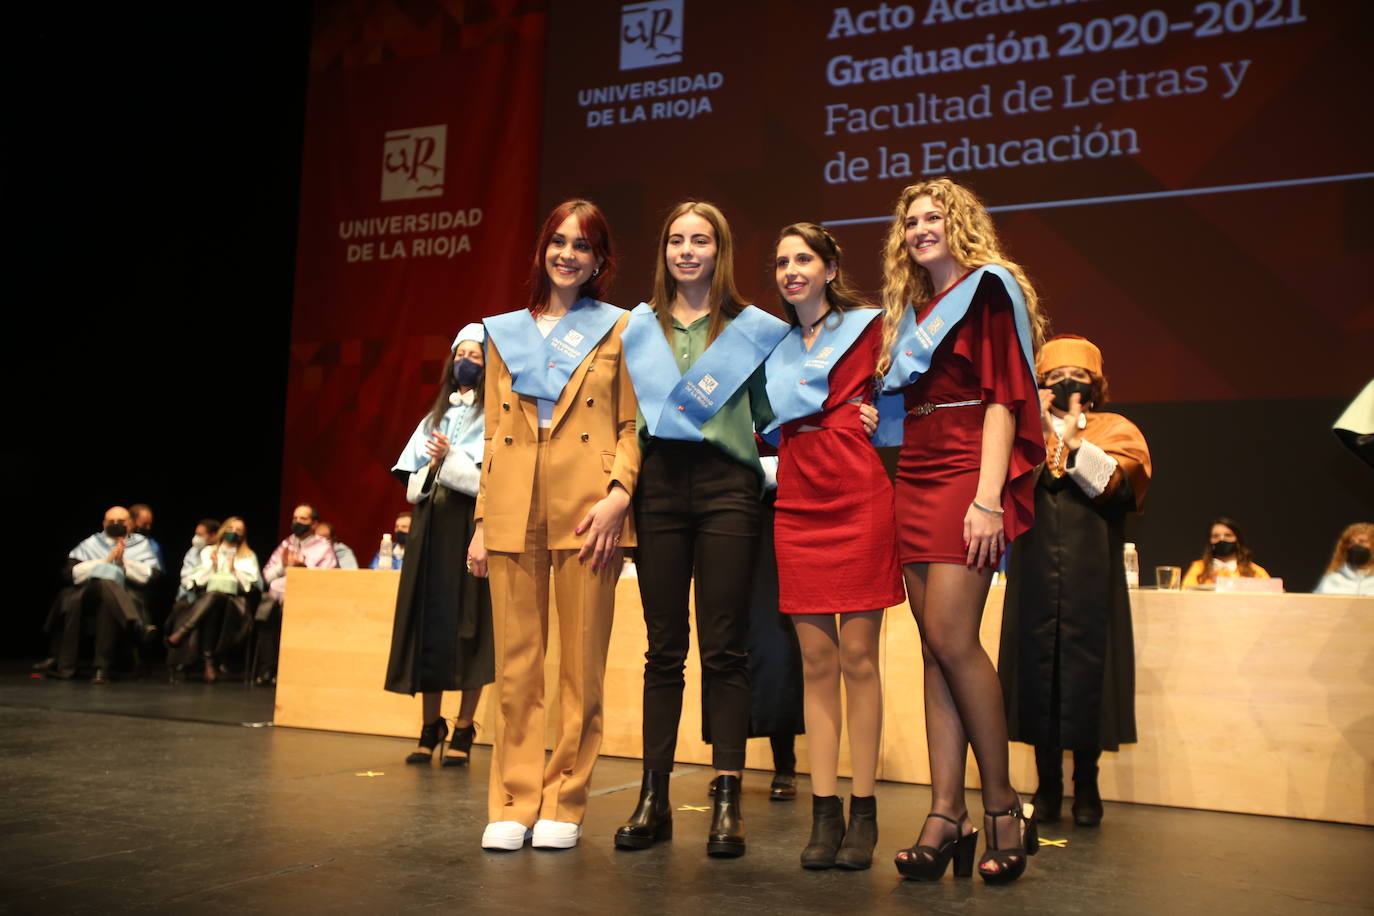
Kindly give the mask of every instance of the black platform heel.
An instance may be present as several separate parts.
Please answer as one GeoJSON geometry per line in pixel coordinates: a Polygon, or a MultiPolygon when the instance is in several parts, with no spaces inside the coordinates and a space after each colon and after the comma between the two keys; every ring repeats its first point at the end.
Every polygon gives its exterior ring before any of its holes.
{"type": "Polygon", "coordinates": [[[1038,831],[1033,804],[1022,805],[1018,798],[1017,803],[1009,810],[1002,812],[985,812],[985,819],[990,819],[991,825],[986,831],[985,851],[979,863],[979,873],[986,883],[993,884],[1009,883],[1016,880],[1024,873],[1030,856],[1038,853],[1038,831]],[[1018,823],[1019,846],[1003,849],[993,846],[997,841],[996,821],[1001,818],[1011,818],[1018,823]],[[982,867],[988,863],[995,863],[999,866],[997,872],[988,872],[982,867]]]}
{"type": "Polygon", "coordinates": [[[931,812],[926,818],[938,818],[951,824],[954,828],[954,837],[937,847],[926,845],[915,845],[899,852],[895,859],[896,868],[905,878],[921,881],[935,881],[942,878],[952,859],[954,861],[954,877],[970,877],[977,844],[978,831],[974,829],[967,835],[960,835],[962,822],[968,821],[967,812],[962,813],[957,821],[942,814],[931,812]]]}
{"type": "Polygon", "coordinates": [[[455,722],[454,729],[447,753],[442,758],[441,765],[445,767],[460,767],[468,764],[476,729],[475,721],[465,727],[459,728],[455,722]],[[453,752],[460,752],[462,756],[458,756],[453,752]]]}
{"type": "Polygon", "coordinates": [[[714,857],[741,857],[746,851],[743,820],[741,810],[741,777],[733,775],[719,775],[717,779],[710,830],[708,835],[707,854],[714,857]]]}
{"type": "Polygon", "coordinates": [[[627,822],[617,829],[613,844],[620,849],[642,849],[651,847],[656,841],[672,839],[672,814],[669,798],[669,785],[670,773],[645,770],[643,775],[639,799],[635,810],[627,822]]]}
{"type": "Polygon", "coordinates": [[[441,717],[432,722],[425,724],[422,728],[418,743],[418,748],[407,756],[405,762],[409,764],[421,764],[430,762],[437,747],[441,745],[448,733],[447,721],[441,717]]]}

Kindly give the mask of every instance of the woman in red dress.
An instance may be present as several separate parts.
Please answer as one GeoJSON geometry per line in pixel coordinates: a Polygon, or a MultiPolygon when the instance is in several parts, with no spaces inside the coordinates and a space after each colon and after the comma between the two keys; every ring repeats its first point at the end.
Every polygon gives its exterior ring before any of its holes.
{"type": "Polygon", "coordinates": [[[1029,528],[1033,518],[1032,470],[1044,459],[1037,386],[1031,364],[1045,324],[1025,272],[1005,257],[985,208],[970,191],[943,178],[907,187],[899,198],[885,245],[883,304],[885,310],[883,364],[888,388],[902,390],[906,411],[896,486],[898,541],[908,596],[921,636],[928,749],[932,783],[932,808],[915,846],[897,853],[896,866],[904,876],[935,881],[954,857],[956,877],[970,874],[977,837],[964,800],[965,761],[971,743],[981,776],[986,846],[978,871],[987,882],[1009,882],[1019,877],[1037,846],[1035,831],[1009,781],[1007,729],[997,672],[978,639],[990,579],[1010,541],[1029,528]]]}
{"type": "Polygon", "coordinates": [[[871,400],[882,337],[882,313],[850,290],[840,271],[841,249],[826,229],[813,223],[797,223],[783,230],[776,245],[775,274],[784,310],[793,328],[766,361],[769,401],[781,425],[775,529],[780,611],[794,616],[803,662],[805,717],[812,771],[813,827],[800,861],[804,868],[868,869],[877,837],[875,783],[882,715],[877,644],[885,608],[900,604],[904,596],[897,559],[893,488],[862,421],[860,407],[871,400]],[[841,675],[845,683],[853,775],[848,830],[836,788],[841,726],[841,675]]]}

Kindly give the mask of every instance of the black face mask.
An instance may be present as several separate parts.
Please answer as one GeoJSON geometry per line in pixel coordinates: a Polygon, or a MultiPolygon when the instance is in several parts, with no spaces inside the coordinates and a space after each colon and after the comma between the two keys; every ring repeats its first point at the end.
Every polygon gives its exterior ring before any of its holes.
{"type": "Polygon", "coordinates": [[[1347,556],[1347,563],[1353,567],[1359,568],[1369,564],[1371,557],[1371,552],[1370,548],[1360,545],[1353,545],[1348,549],[1347,556]]]}
{"type": "Polygon", "coordinates": [[[112,539],[118,539],[126,537],[128,533],[128,527],[122,523],[113,523],[105,527],[104,533],[112,539]]]}
{"type": "Polygon", "coordinates": [[[1086,409],[1089,403],[1092,391],[1092,384],[1069,378],[1059,380],[1048,387],[1054,393],[1053,406],[1060,411],[1067,412],[1070,408],[1071,395],[1077,392],[1080,396],[1080,407],[1086,409]]]}
{"type": "Polygon", "coordinates": [[[397,546],[403,546],[406,544],[407,532],[403,531],[393,531],[392,542],[397,546]]]}
{"type": "Polygon", "coordinates": [[[482,371],[482,366],[467,358],[463,358],[454,362],[452,366],[452,375],[455,382],[462,388],[469,388],[473,387],[482,371]]]}
{"type": "Polygon", "coordinates": [[[238,544],[242,540],[242,536],[238,532],[230,530],[231,531],[226,531],[221,534],[221,540],[225,543],[231,546],[238,544]]]}
{"type": "Polygon", "coordinates": [[[309,525],[297,522],[292,525],[291,532],[298,538],[304,538],[309,534],[311,529],[309,525]]]}
{"type": "Polygon", "coordinates": [[[1227,558],[1235,554],[1238,546],[1237,542],[1224,540],[1212,544],[1212,552],[1215,557],[1227,558]]]}

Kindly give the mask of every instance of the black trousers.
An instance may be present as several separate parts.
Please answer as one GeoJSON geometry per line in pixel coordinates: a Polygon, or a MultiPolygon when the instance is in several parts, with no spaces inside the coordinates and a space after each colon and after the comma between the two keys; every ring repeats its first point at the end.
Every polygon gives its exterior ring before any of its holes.
{"type": "Polygon", "coordinates": [[[254,614],[254,628],[256,632],[256,656],[255,671],[245,675],[264,675],[269,676],[275,674],[279,653],[282,622],[282,605],[268,592],[263,597],[254,614]]]}
{"type": "Polygon", "coordinates": [[[759,532],[759,479],[756,473],[709,444],[654,439],[644,455],[634,500],[638,543],[635,558],[648,637],[644,681],[643,718],[644,768],[665,773],[673,768],[690,634],[688,596],[694,577],[696,620],[705,709],[713,744],[713,765],[723,771],[743,768],[750,713],[750,681],[748,667],[750,599],[759,532]]]}
{"type": "Polygon", "coordinates": [[[58,671],[69,674],[76,669],[80,647],[83,620],[94,617],[95,622],[95,667],[108,670],[112,666],[121,635],[127,633],[141,633],[147,622],[140,605],[123,585],[106,579],[93,578],[65,593],[60,612],[60,628],[53,629],[58,671]]]}

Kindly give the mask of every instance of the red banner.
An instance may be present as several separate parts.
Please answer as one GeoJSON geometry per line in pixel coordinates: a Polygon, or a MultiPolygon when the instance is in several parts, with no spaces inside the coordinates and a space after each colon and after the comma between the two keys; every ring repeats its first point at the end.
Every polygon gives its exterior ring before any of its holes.
{"type": "Polygon", "coordinates": [[[541,3],[501,2],[436,5],[328,2],[317,3],[305,137],[282,487],[283,517],[299,502],[312,502],[365,563],[405,500],[389,469],[430,403],[454,334],[464,323],[514,307],[520,301],[534,225],[543,71],[545,15],[541,3]]]}

